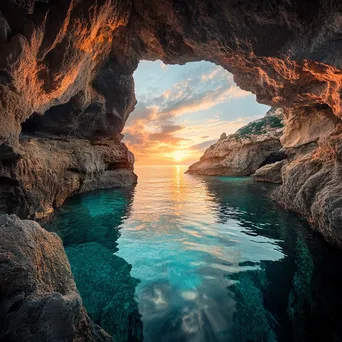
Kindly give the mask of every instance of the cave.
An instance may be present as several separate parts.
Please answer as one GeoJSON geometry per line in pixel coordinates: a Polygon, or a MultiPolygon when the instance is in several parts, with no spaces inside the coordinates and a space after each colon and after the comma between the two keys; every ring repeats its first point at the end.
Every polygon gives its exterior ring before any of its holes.
{"type": "Polygon", "coordinates": [[[266,158],[260,165],[260,167],[277,162],[281,161],[287,158],[286,154],[282,152],[276,152],[269,154],[266,158]]]}
{"type": "MultiPolygon", "coordinates": [[[[342,244],[342,186],[341,177],[342,91],[341,0],[311,2],[307,0],[214,0],[168,1],[134,0],[115,2],[111,0],[89,1],[73,1],[3,0],[0,4],[0,202],[2,235],[0,265],[13,265],[0,267],[0,278],[6,279],[0,287],[1,308],[0,339],[13,340],[18,336],[18,322],[10,308],[26,319],[27,325],[22,340],[37,341],[33,333],[45,314],[53,312],[48,323],[57,327],[52,334],[49,329],[40,331],[45,336],[41,340],[111,341],[111,337],[91,321],[82,305],[61,241],[27,219],[38,220],[49,215],[73,195],[96,190],[136,184],[138,179],[134,172],[134,157],[122,140],[122,132],[129,116],[136,105],[133,74],[141,60],[160,61],[166,64],[181,64],[198,61],[209,61],[229,71],[240,88],[255,94],[258,102],[284,111],[284,130],[279,140],[286,157],[273,152],[257,164],[257,168],[281,161],[281,183],[272,193],[273,200],[284,208],[296,213],[324,238],[327,243],[340,248],[342,244]],[[40,298],[40,302],[31,303],[29,297],[40,298]],[[44,271],[37,271],[37,261],[44,271]],[[55,310],[49,309],[53,302],[55,310]]],[[[223,222],[226,210],[224,204],[218,203],[221,209],[223,222]]],[[[216,187],[208,185],[212,193],[221,192],[216,187]]],[[[199,161],[205,164],[209,159],[205,157],[199,161]]]]}

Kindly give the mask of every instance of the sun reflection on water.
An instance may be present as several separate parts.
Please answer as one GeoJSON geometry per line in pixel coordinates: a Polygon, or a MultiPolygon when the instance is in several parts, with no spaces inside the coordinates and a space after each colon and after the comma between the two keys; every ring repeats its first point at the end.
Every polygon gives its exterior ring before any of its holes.
{"type": "Polygon", "coordinates": [[[208,332],[204,322],[211,322],[210,333],[215,337],[214,341],[225,341],[230,334],[231,318],[235,310],[235,300],[227,289],[236,283],[225,275],[238,273],[242,270],[258,270],[259,260],[280,260],[283,256],[282,252],[274,248],[272,239],[256,236],[252,237],[243,233],[239,214],[230,216],[229,212],[236,213],[236,208],[231,207],[222,215],[228,215],[222,223],[224,217],[220,217],[222,206],[217,201],[217,197],[202,178],[184,174],[186,167],[181,165],[163,168],[162,179],[156,173],[161,171],[143,167],[137,169],[140,178],[132,208],[133,215],[122,226],[118,255],[133,265],[131,274],[142,281],[137,290],[137,298],[144,325],[145,341],[155,341],[162,332],[157,330],[166,324],[175,324],[174,329],[179,329],[177,339],[187,341],[205,341],[205,337],[208,332]],[[245,261],[256,263],[256,265],[240,266],[245,261]],[[160,324],[154,320],[157,310],[160,324]],[[263,244],[261,248],[260,242],[265,242],[269,247],[263,244]],[[220,293],[221,299],[214,300],[220,293]]]}

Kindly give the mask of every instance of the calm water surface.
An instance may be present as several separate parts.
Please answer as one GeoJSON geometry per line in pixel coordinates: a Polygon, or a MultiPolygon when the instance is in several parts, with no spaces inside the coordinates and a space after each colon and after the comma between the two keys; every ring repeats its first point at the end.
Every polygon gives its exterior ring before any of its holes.
{"type": "Polygon", "coordinates": [[[46,227],[62,237],[80,293],[91,318],[112,334],[117,341],[179,342],[230,341],[342,341],[342,283],[340,266],[342,262],[341,252],[328,246],[295,215],[279,208],[267,197],[273,186],[253,182],[248,178],[208,177],[185,175],[183,166],[137,167],[139,183],[136,187],[93,192],[71,198],[46,227]]]}

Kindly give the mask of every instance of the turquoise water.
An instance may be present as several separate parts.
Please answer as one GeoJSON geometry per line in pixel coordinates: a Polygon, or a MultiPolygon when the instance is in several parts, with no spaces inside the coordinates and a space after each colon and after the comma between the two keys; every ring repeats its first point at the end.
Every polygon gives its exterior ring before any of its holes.
{"type": "Polygon", "coordinates": [[[193,342],[210,341],[342,341],[342,282],[339,267],[342,263],[341,252],[329,246],[295,215],[280,208],[267,197],[273,187],[265,184],[255,183],[248,178],[203,177],[183,174],[186,168],[182,166],[164,166],[160,167],[137,167],[139,182],[136,187],[93,192],[72,198],[61,208],[47,228],[58,233],[62,237],[80,293],[91,318],[112,334],[117,341],[189,341],[193,342]]]}

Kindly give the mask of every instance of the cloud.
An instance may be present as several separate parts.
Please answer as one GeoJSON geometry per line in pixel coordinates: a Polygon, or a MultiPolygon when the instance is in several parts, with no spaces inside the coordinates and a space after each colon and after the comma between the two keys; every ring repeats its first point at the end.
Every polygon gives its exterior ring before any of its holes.
{"type": "Polygon", "coordinates": [[[249,93],[240,89],[236,86],[231,86],[224,85],[212,90],[208,90],[200,94],[194,94],[190,92],[190,95],[185,93],[185,92],[181,94],[182,96],[177,95],[177,101],[173,102],[169,102],[167,105],[160,113],[161,116],[168,116],[173,117],[182,115],[186,113],[195,112],[209,109],[219,104],[231,99],[245,96],[249,95],[249,93]],[[180,98],[178,101],[179,96],[180,98]]]}
{"type": "Polygon", "coordinates": [[[185,114],[209,109],[224,102],[249,95],[250,94],[236,86],[233,80],[232,75],[221,67],[206,63],[198,65],[198,68],[192,69],[182,75],[182,79],[172,85],[158,95],[156,95],[158,86],[149,87],[149,95],[144,94],[139,100],[145,99],[143,103],[139,102],[135,110],[132,114],[130,120],[147,117],[152,114],[156,120],[163,122],[185,114]]]}
{"type": "Polygon", "coordinates": [[[160,62],[160,66],[162,70],[163,69],[165,71],[169,70],[168,69],[168,65],[164,64],[161,60],[160,62]]]}
{"type": "Polygon", "coordinates": [[[144,121],[148,120],[152,120],[156,115],[158,110],[158,108],[154,106],[149,106],[145,103],[141,101],[142,102],[138,102],[134,110],[129,116],[128,120],[127,121],[127,125],[129,125],[136,122],[140,120],[144,120],[144,121]]]}
{"type": "Polygon", "coordinates": [[[155,141],[164,142],[177,145],[180,141],[184,141],[189,140],[184,138],[174,136],[173,132],[174,133],[183,129],[183,126],[179,125],[164,125],[166,126],[162,126],[162,128],[161,132],[160,132],[149,134],[148,139],[152,141],[155,141]]]}
{"type": "Polygon", "coordinates": [[[185,128],[182,125],[168,124],[160,126],[151,124],[147,119],[150,115],[149,114],[144,117],[144,116],[139,115],[139,120],[125,128],[124,133],[124,141],[134,153],[142,156],[146,156],[166,154],[170,154],[179,144],[188,140],[188,139],[174,135],[185,128]]]}
{"type": "Polygon", "coordinates": [[[188,72],[183,79],[177,82],[157,96],[151,96],[145,107],[153,107],[157,109],[157,118],[161,121],[166,120],[189,113],[210,109],[224,102],[249,95],[249,93],[236,86],[231,75],[221,67],[213,65],[209,65],[210,67],[203,73],[196,69],[188,72]]]}
{"type": "Polygon", "coordinates": [[[166,126],[162,126],[162,132],[165,133],[173,133],[179,131],[183,129],[183,126],[179,125],[164,125],[166,126]]]}
{"type": "Polygon", "coordinates": [[[210,140],[194,145],[191,146],[190,149],[198,151],[202,151],[206,149],[210,146],[216,143],[217,141],[217,139],[213,140],[210,140]]]}
{"type": "Polygon", "coordinates": [[[154,134],[150,134],[148,138],[152,141],[157,141],[172,144],[176,145],[181,141],[185,141],[188,139],[176,137],[174,135],[166,133],[152,133],[154,134]]]}

